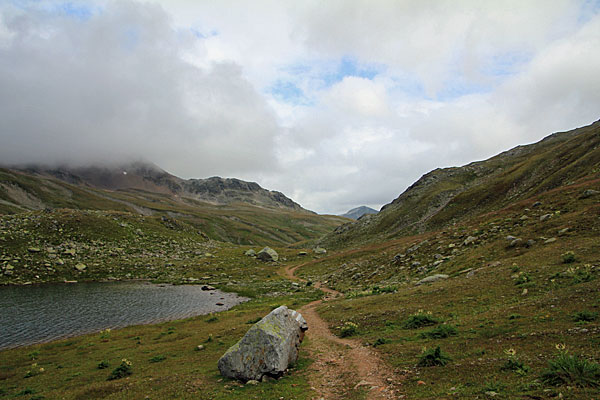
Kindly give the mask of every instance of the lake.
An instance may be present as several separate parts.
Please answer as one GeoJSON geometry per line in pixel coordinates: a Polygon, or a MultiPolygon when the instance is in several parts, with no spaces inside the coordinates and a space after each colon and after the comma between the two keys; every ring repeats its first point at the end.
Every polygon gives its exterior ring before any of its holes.
{"type": "Polygon", "coordinates": [[[152,284],[145,282],[99,282],[95,283],[51,284],[24,286],[10,286],[0,287],[0,349],[10,348],[55,340],[98,331],[108,328],[117,328],[133,325],[154,323],[190,317],[228,309],[249,299],[234,294],[217,291],[202,291],[200,285],[182,285],[152,284]]]}

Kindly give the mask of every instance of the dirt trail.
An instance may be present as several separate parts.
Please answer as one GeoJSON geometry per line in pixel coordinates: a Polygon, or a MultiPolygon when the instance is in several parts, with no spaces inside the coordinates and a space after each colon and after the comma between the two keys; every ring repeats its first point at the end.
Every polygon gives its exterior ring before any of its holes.
{"type": "MultiPolygon", "coordinates": [[[[322,303],[343,294],[317,283],[314,285],[328,295],[322,300],[318,300],[305,305],[299,310],[308,323],[307,336],[310,340],[309,350],[315,362],[310,367],[311,372],[309,377],[312,387],[319,395],[316,399],[347,399],[354,390],[366,390],[368,400],[391,399],[405,398],[398,391],[402,379],[385,363],[373,349],[362,345],[358,340],[338,338],[329,329],[326,322],[318,315],[316,308],[322,303]]],[[[288,266],[282,271],[285,277],[292,280],[303,281],[295,275],[295,271],[305,264],[294,266],[288,266]]]]}

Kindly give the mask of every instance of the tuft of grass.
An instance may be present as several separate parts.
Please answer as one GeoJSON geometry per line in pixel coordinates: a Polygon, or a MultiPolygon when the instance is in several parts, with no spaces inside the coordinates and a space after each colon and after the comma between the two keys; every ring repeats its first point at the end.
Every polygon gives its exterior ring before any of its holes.
{"type": "Polygon", "coordinates": [[[149,362],[154,363],[160,362],[165,360],[167,357],[163,355],[157,355],[151,358],[150,358],[149,362]]]}
{"type": "Polygon", "coordinates": [[[352,336],[356,334],[358,330],[358,325],[352,322],[345,322],[341,329],[340,333],[340,337],[347,337],[352,336]]]}
{"type": "Polygon", "coordinates": [[[421,356],[417,365],[422,367],[435,366],[445,366],[452,359],[441,350],[438,345],[435,349],[425,350],[421,356]]]}
{"type": "Polygon", "coordinates": [[[458,331],[455,326],[443,324],[433,329],[422,333],[421,333],[420,337],[423,338],[437,339],[446,338],[458,335],[458,331]]]}
{"type": "Polygon", "coordinates": [[[112,371],[107,380],[114,380],[123,378],[132,374],[133,373],[132,368],[132,364],[129,360],[125,359],[123,359],[120,365],[112,371]]]}
{"type": "Polygon", "coordinates": [[[263,318],[259,316],[259,317],[254,318],[247,321],[246,320],[246,324],[247,324],[251,325],[256,323],[260,321],[263,318]]]}
{"type": "Polygon", "coordinates": [[[108,361],[103,360],[97,365],[97,369],[105,369],[109,367],[110,365],[108,361]]]}
{"type": "Polygon", "coordinates": [[[389,340],[384,338],[379,337],[373,344],[373,347],[377,347],[384,344],[389,343],[389,340]]]}
{"type": "Polygon", "coordinates": [[[561,351],[554,360],[549,361],[549,368],[542,372],[541,379],[544,383],[555,386],[564,385],[571,385],[581,387],[600,387],[600,364],[580,358],[574,355],[570,355],[565,351],[561,351]]]}
{"type": "Polygon", "coordinates": [[[503,371],[511,371],[523,376],[527,374],[529,370],[529,367],[522,362],[515,358],[510,358],[499,368],[503,371]]]}
{"type": "Polygon", "coordinates": [[[562,259],[562,262],[566,264],[572,263],[576,261],[575,255],[573,251],[567,251],[561,255],[562,259]]]}
{"type": "Polygon", "coordinates": [[[598,317],[598,313],[596,312],[592,312],[584,310],[585,311],[580,311],[573,314],[572,317],[575,322],[590,322],[595,321],[598,317]]]}
{"type": "Polygon", "coordinates": [[[430,314],[419,313],[410,316],[403,324],[404,329],[417,329],[426,326],[431,326],[441,322],[430,314]]]}

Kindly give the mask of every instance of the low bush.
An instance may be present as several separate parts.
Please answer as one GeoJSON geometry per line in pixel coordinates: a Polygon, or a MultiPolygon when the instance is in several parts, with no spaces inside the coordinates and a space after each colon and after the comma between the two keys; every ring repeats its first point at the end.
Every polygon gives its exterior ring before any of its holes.
{"type": "Polygon", "coordinates": [[[580,358],[574,355],[570,355],[564,350],[559,352],[558,356],[553,360],[549,361],[549,368],[542,372],[541,379],[544,383],[555,386],[564,385],[569,385],[583,387],[600,387],[600,364],[580,358]]]}
{"type": "Polygon", "coordinates": [[[445,366],[452,359],[448,355],[443,352],[438,345],[435,349],[425,350],[421,356],[417,365],[422,367],[437,366],[445,366]]]}
{"type": "Polygon", "coordinates": [[[417,329],[426,326],[431,326],[441,322],[430,314],[423,313],[419,313],[410,316],[403,324],[404,329],[417,329]]]}
{"type": "Polygon", "coordinates": [[[573,320],[576,322],[590,322],[595,321],[598,317],[598,313],[596,312],[585,311],[581,311],[573,314],[573,320]]]}
{"type": "Polygon", "coordinates": [[[342,327],[340,333],[340,337],[347,337],[352,336],[356,334],[358,330],[358,325],[352,322],[346,322],[342,327]]]}
{"type": "Polygon", "coordinates": [[[435,328],[426,332],[423,332],[420,336],[423,338],[437,339],[446,338],[458,335],[458,331],[454,326],[450,325],[443,324],[435,328]]]}
{"type": "Polygon", "coordinates": [[[107,380],[114,380],[123,378],[132,374],[132,362],[126,359],[123,359],[120,365],[112,371],[107,380]]]}

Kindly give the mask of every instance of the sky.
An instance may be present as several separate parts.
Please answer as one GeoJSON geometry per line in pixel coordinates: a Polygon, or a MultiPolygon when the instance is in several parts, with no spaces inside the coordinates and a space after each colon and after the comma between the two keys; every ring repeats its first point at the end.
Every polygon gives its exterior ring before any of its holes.
{"type": "Polygon", "coordinates": [[[586,125],[600,119],[600,0],[463,1],[459,0],[326,0],[220,1],[0,0],[0,164],[38,163],[84,165],[147,160],[183,178],[233,177],[256,182],[268,189],[281,191],[304,207],[322,213],[340,214],[363,204],[378,209],[395,198],[422,175],[438,167],[458,166],[484,159],[515,146],[535,142],[552,133],[586,125]]]}

